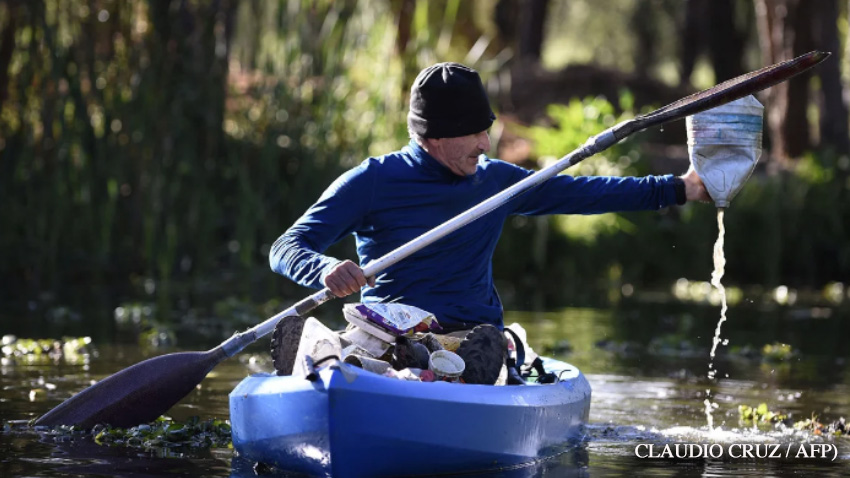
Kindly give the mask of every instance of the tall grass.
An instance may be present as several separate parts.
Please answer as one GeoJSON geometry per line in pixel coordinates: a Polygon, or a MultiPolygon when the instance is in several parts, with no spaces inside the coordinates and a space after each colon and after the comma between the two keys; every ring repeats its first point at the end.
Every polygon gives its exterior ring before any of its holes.
{"type": "MultiPolygon", "coordinates": [[[[140,0],[37,0],[0,3],[0,64],[9,74],[0,80],[0,299],[26,302],[58,292],[66,297],[105,284],[115,301],[142,293],[152,296],[164,317],[177,296],[200,300],[204,293],[257,294],[263,298],[300,290],[267,270],[268,247],[318,196],[334,177],[369,155],[388,153],[405,143],[406,92],[417,70],[435,61],[466,61],[486,74],[502,61],[486,55],[487,37],[469,33],[477,10],[462,1],[296,0],[195,2],[140,0]]],[[[581,223],[571,218],[509,222],[495,258],[496,275],[516,290],[544,289],[550,294],[580,297],[580,288],[613,280],[667,282],[710,266],[708,243],[714,239],[712,207],[691,206],[663,214],[618,215],[581,223]],[[536,243],[531,254],[516,251],[536,243]]],[[[848,278],[846,159],[818,154],[784,177],[754,178],[730,210],[727,243],[731,264],[744,264],[739,280],[771,284],[848,278]],[[754,223],[764,228],[736,238],[736,228],[749,230],[754,223]]],[[[553,109],[558,128],[534,133],[547,149],[539,154],[561,155],[615,117],[614,109],[598,100],[553,109]]],[[[643,163],[632,152],[632,144],[604,161],[597,157],[582,166],[605,168],[584,173],[643,174],[643,163]]],[[[353,258],[350,242],[330,252],[353,258]]]]}
{"type": "Polygon", "coordinates": [[[136,285],[156,295],[161,305],[168,305],[175,281],[207,279],[207,283],[257,267],[265,271],[268,245],[313,201],[334,176],[366,157],[371,143],[398,144],[397,115],[386,114],[400,105],[396,83],[400,69],[391,61],[376,61],[392,55],[392,23],[380,2],[287,1],[267,2],[150,2],[136,0],[114,3],[48,0],[0,6],[0,23],[10,26],[10,15],[17,19],[7,96],[0,114],[0,190],[3,206],[3,230],[0,234],[0,261],[6,298],[36,297],[42,291],[64,290],[72,283],[115,285],[117,294],[130,294],[136,285]]]}

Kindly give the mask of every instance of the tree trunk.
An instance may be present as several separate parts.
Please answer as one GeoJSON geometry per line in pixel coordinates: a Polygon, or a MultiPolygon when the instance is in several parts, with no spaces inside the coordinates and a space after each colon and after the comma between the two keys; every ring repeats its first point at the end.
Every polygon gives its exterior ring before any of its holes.
{"type": "Polygon", "coordinates": [[[647,77],[656,61],[656,56],[657,30],[653,24],[653,4],[647,1],[637,2],[630,20],[630,26],[636,39],[635,64],[635,74],[642,77],[647,77]]]}
{"type": "MultiPolygon", "coordinates": [[[[809,102],[809,81],[810,75],[805,75],[801,78],[788,82],[788,106],[784,128],[784,136],[786,140],[786,152],[789,158],[796,158],[800,156],[811,147],[811,128],[807,116],[807,109],[809,102]]],[[[815,3],[808,0],[796,0],[789,6],[790,22],[785,25],[791,29],[786,29],[785,35],[791,38],[792,52],[792,57],[805,53],[813,49],[812,34],[812,18],[815,8],[815,3]]]]}
{"type": "Polygon", "coordinates": [[[850,137],[848,137],[848,108],[844,98],[840,67],[842,63],[842,50],[837,28],[838,10],[837,0],[822,0],[815,14],[816,46],[822,50],[832,52],[832,57],[823,64],[819,66],[817,72],[820,78],[822,89],[822,100],[820,122],[820,145],[842,155],[850,154],[850,137]]]}
{"type": "Polygon", "coordinates": [[[518,49],[519,57],[525,64],[532,63],[539,63],[541,57],[545,23],[549,0],[527,0],[525,7],[521,11],[520,19],[521,23],[518,49]]]}
{"type": "Polygon", "coordinates": [[[735,5],[732,0],[712,0],[709,9],[709,24],[708,47],[717,83],[744,74],[743,62],[744,44],[745,37],[737,28],[735,20],[735,5]]]}
{"type": "Polygon", "coordinates": [[[680,86],[687,87],[691,85],[690,78],[693,72],[697,58],[701,51],[705,36],[705,29],[703,20],[705,11],[705,4],[704,0],[687,0],[685,9],[685,13],[680,32],[680,37],[682,41],[680,45],[680,86]]]}
{"type": "Polygon", "coordinates": [[[507,48],[515,49],[517,34],[517,20],[520,14],[520,6],[518,0],[498,0],[494,8],[494,15],[493,19],[498,32],[497,38],[493,42],[498,48],[507,48]]]}
{"type": "Polygon", "coordinates": [[[415,55],[408,55],[407,50],[410,39],[412,35],[413,17],[416,5],[416,0],[394,0],[389,3],[396,19],[396,28],[395,51],[398,57],[402,62],[401,92],[401,96],[406,104],[409,93],[409,88],[418,72],[415,60],[415,55]]]}
{"type": "MultiPolygon", "coordinates": [[[[799,127],[799,121],[805,118],[805,109],[808,74],[787,82],[781,83],[767,90],[764,95],[767,127],[771,153],[767,171],[774,173],[788,164],[792,156],[799,153],[802,144],[808,145],[808,125],[801,131],[788,129],[791,127],[799,127]]],[[[763,63],[767,65],[790,59],[795,55],[795,47],[800,48],[807,43],[806,35],[811,32],[807,25],[809,17],[801,18],[798,14],[800,4],[807,4],[806,0],[755,0],[756,14],[763,63]],[[802,32],[796,32],[796,28],[802,28],[802,32]]]]}
{"type": "Polygon", "coordinates": [[[17,19],[18,15],[17,8],[17,1],[11,1],[3,2],[7,18],[7,24],[3,29],[0,39],[0,111],[2,111],[3,104],[8,96],[9,74],[9,67],[15,46],[15,35],[17,28],[17,19]]]}

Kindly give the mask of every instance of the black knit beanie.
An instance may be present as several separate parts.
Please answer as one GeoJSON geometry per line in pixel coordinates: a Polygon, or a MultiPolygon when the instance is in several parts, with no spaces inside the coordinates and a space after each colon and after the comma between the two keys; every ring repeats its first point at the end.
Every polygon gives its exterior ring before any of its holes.
{"type": "Polygon", "coordinates": [[[496,118],[489,105],[489,101],[478,73],[473,69],[457,63],[439,63],[422,70],[415,80],[411,88],[410,105],[408,116],[408,126],[409,130],[425,138],[453,138],[477,133],[487,130],[496,118]]]}

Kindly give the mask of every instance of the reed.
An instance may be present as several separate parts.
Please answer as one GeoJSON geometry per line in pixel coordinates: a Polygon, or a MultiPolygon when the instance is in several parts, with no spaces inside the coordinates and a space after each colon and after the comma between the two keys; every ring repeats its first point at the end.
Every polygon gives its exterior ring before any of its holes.
{"type": "Polygon", "coordinates": [[[298,216],[341,171],[366,157],[372,142],[398,143],[398,129],[385,123],[399,116],[386,114],[399,77],[392,66],[379,66],[365,84],[362,69],[377,57],[392,55],[392,31],[376,26],[389,15],[377,2],[288,1],[268,2],[152,2],[133,0],[106,5],[96,1],[44,1],[3,3],[0,9],[2,24],[16,28],[0,122],[1,187],[4,206],[4,231],[0,236],[2,275],[17,278],[2,293],[12,298],[37,295],[40,291],[60,289],[69,282],[115,285],[119,292],[132,293],[132,283],[146,284],[166,312],[175,283],[244,269],[265,268],[268,245],[298,216]]]}

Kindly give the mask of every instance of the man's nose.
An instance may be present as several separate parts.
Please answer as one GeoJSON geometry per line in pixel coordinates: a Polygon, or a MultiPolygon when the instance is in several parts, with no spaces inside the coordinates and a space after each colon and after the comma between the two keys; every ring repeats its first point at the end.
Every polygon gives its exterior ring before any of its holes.
{"type": "Polygon", "coordinates": [[[488,152],[491,146],[490,139],[488,132],[484,131],[479,134],[478,143],[478,147],[484,152],[488,152]]]}

